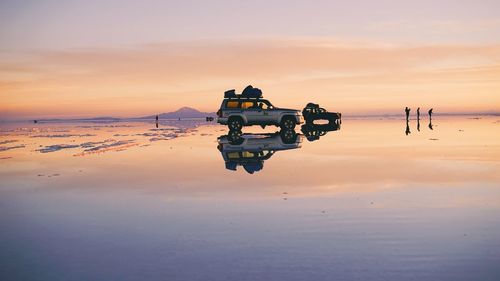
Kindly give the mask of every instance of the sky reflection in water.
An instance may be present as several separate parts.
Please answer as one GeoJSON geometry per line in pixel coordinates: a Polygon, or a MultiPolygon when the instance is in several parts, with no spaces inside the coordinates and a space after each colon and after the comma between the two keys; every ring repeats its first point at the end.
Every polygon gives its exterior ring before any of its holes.
{"type": "Polygon", "coordinates": [[[311,142],[297,129],[297,141],[286,144],[276,128],[245,128],[244,143],[236,144],[247,148],[257,140],[258,154],[249,155],[263,164],[249,172],[238,161],[229,165],[221,144],[228,133],[224,126],[193,122],[160,124],[158,129],[152,124],[134,123],[84,124],[3,124],[0,139],[0,213],[1,275],[11,280],[271,280],[498,280],[500,259],[500,164],[499,118],[495,117],[476,119],[461,117],[440,117],[433,121],[433,131],[423,119],[418,132],[416,120],[410,120],[408,136],[405,120],[344,120],[340,130],[332,131],[311,142]],[[276,146],[296,146],[276,152],[276,146]]]}

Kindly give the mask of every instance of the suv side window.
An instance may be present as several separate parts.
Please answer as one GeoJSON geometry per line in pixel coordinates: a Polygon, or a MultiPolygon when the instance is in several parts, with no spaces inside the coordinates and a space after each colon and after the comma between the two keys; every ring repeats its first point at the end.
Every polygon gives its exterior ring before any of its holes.
{"type": "Polygon", "coordinates": [[[227,152],[227,157],[230,159],[236,159],[240,158],[239,152],[229,152],[228,154],[227,152]]]}
{"type": "Polygon", "coordinates": [[[238,108],[239,102],[237,101],[227,101],[226,106],[226,108],[238,108]]]}
{"type": "Polygon", "coordinates": [[[255,107],[254,106],[254,102],[252,101],[242,101],[241,104],[241,109],[246,109],[255,107]]]}

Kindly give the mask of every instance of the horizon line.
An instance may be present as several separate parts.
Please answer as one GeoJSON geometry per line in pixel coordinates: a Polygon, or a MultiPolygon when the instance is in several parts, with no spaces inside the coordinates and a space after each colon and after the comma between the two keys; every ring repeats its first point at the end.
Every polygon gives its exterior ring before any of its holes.
{"type": "MultiPolygon", "coordinates": [[[[0,123],[15,122],[31,122],[35,120],[41,122],[74,121],[100,121],[97,119],[101,119],[102,121],[113,120],[116,122],[131,120],[149,120],[151,119],[145,117],[155,116],[150,114],[150,116],[126,117],[103,116],[83,117],[73,117],[51,118],[43,118],[37,119],[33,118],[13,119],[8,119],[0,118],[0,123]]],[[[500,116],[500,112],[493,111],[495,112],[485,111],[487,112],[441,112],[433,113],[433,116],[500,116]]],[[[388,117],[405,117],[405,113],[389,113],[367,114],[361,114],[357,113],[351,115],[342,113],[342,118],[365,118],[388,117]]],[[[184,120],[191,119],[202,119],[205,117],[180,117],[184,120]]],[[[158,120],[175,120],[178,118],[161,118],[158,120]]],[[[215,112],[203,112],[199,111],[202,113],[215,114],[215,112]]],[[[429,114],[425,113],[420,116],[425,116],[429,114]]],[[[156,120],[152,117],[151,120],[156,120]]],[[[417,114],[413,114],[409,116],[412,116],[417,114]]],[[[172,111],[167,113],[173,113],[172,111]]],[[[160,115],[165,113],[161,113],[160,115]]]]}

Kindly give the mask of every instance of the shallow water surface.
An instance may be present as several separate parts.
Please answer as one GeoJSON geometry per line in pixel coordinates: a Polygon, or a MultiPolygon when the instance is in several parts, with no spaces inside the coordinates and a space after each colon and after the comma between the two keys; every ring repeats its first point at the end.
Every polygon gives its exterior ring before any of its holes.
{"type": "Polygon", "coordinates": [[[403,119],[344,119],[340,129],[317,135],[296,128],[296,133],[278,132],[276,128],[244,128],[244,135],[231,135],[224,127],[200,121],[163,122],[156,128],[155,123],[54,123],[36,124],[2,123],[0,139],[0,264],[1,280],[500,280],[500,119],[496,117],[437,117],[431,129],[423,119],[418,130],[416,120],[411,120],[408,129],[403,119]]]}

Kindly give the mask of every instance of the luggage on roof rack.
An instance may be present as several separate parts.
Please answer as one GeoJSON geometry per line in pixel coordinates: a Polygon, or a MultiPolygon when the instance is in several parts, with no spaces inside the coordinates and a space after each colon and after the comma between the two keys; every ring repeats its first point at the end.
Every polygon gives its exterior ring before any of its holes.
{"type": "Polygon", "coordinates": [[[243,92],[239,95],[236,94],[235,89],[228,90],[224,92],[224,98],[237,99],[237,98],[256,99],[262,98],[262,92],[261,90],[250,85],[243,90],[243,92]]]}
{"type": "Polygon", "coordinates": [[[237,96],[235,90],[236,89],[230,89],[232,90],[228,90],[224,92],[224,98],[236,98],[237,96]]]}
{"type": "Polygon", "coordinates": [[[243,91],[241,95],[243,96],[241,97],[256,98],[262,98],[262,92],[260,89],[256,88],[255,89],[252,85],[248,85],[243,91]]]}

